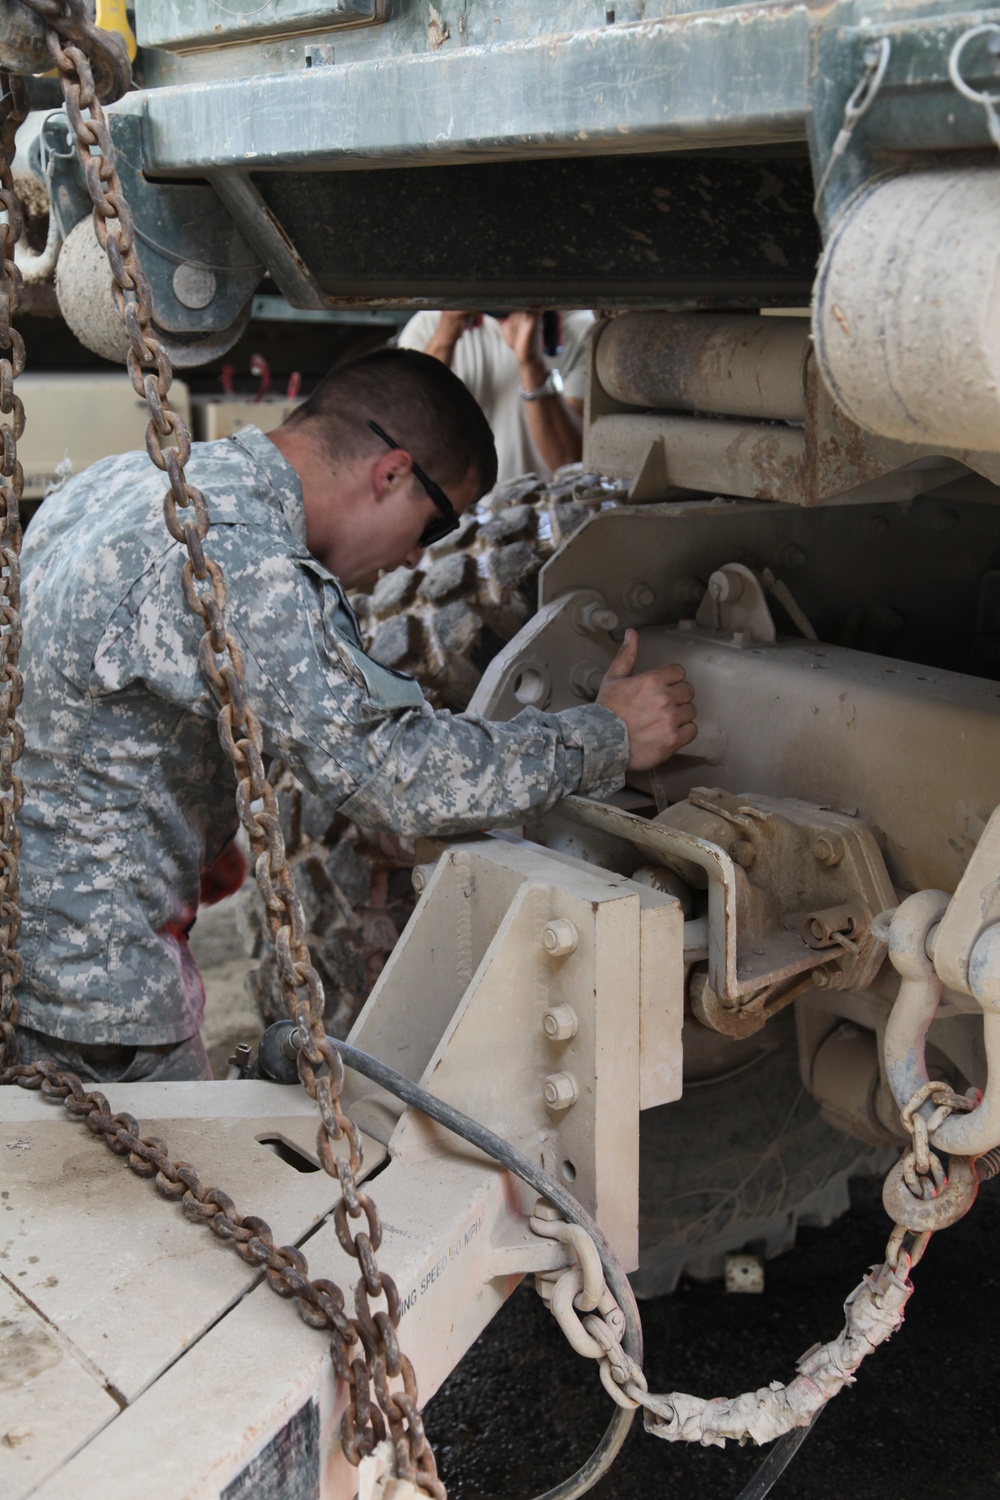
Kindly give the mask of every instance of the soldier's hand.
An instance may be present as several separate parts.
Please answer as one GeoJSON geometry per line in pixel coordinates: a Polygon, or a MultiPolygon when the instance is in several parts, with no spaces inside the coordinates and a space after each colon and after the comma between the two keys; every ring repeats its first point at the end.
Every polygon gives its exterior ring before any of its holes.
{"type": "Polygon", "coordinates": [[[632,676],[638,655],[638,638],[635,630],[627,630],[622,645],[603,679],[597,698],[598,703],[614,712],[624,721],[629,733],[629,770],[642,771],[651,769],[694,740],[697,734],[694,688],[686,678],[682,667],[676,664],[666,665],[632,676]]]}

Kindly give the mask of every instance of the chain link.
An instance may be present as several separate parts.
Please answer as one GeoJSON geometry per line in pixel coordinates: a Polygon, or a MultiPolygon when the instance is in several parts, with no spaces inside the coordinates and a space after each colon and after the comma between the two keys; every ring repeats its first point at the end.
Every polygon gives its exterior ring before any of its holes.
{"type": "Polygon", "coordinates": [[[22,80],[4,72],[0,73],[0,239],[3,245],[0,272],[0,351],[0,473],[0,1070],[17,1060],[16,1024],[20,1013],[16,990],[21,978],[21,959],[16,946],[21,920],[19,866],[20,836],[16,820],[24,795],[17,767],[23,748],[23,732],[15,717],[24,688],[18,662],[22,631],[20,616],[20,557],[22,538],[19,507],[23,489],[23,476],[16,445],[24,430],[24,408],[13,383],[24,369],[25,355],[23,340],[12,324],[21,298],[22,275],[15,262],[15,247],[23,229],[23,214],[14,188],[13,169],[16,129],[27,113],[27,94],[22,80]]]}
{"type": "Polygon", "coordinates": [[[947,1175],[939,1156],[931,1149],[929,1138],[952,1113],[970,1111],[977,1106],[977,1099],[955,1093],[949,1085],[940,1081],[929,1081],[918,1090],[900,1112],[901,1124],[911,1137],[911,1149],[903,1156],[902,1171],[906,1186],[916,1199],[927,1201],[937,1198],[946,1183],[947,1175]],[[921,1108],[929,1099],[936,1107],[929,1118],[920,1113],[921,1108]]]}
{"type": "Polygon", "coordinates": [[[623,1348],[620,1341],[625,1332],[626,1318],[605,1282],[599,1252],[589,1233],[581,1226],[566,1223],[546,1201],[539,1200],[529,1224],[535,1234],[564,1243],[574,1256],[574,1263],[559,1271],[540,1273],[534,1283],[573,1349],[584,1357],[597,1360],[601,1381],[612,1400],[629,1410],[641,1405],[648,1386],[640,1366],[623,1348]]]}
{"type": "MultiPolygon", "coordinates": [[[[204,626],[198,660],[219,705],[219,740],[235,769],[237,813],[250,841],[257,881],[268,917],[286,1009],[300,1031],[299,1077],[320,1111],[317,1150],[323,1167],[342,1187],[333,1219],[339,1244],[360,1266],[353,1320],[345,1315],[343,1294],[332,1282],[308,1280],[305,1257],[291,1246],[275,1250],[269,1227],[257,1217],[241,1217],[225,1193],[203,1188],[191,1164],[170,1162],[163,1141],[141,1138],[132,1116],[112,1115],[103,1094],[86,1092],[79,1079],[48,1064],[15,1067],[18,963],[13,945],[18,925],[16,837],[10,812],[20,805],[20,783],[11,771],[22,743],[12,715],[21,694],[15,658],[20,637],[16,611],[17,555],[21,543],[16,511],[21,482],[9,426],[2,426],[6,512],[2,555],[7,571],[0,695],[0,793],[5,792],[0,900],[0,1023],[5,1050],[0,1082],[41,1088],[87,1121],[140,1175],[156,1177],[157,1187],[234,1244],[242,1258],[266,1266],[269,1283],[282,1295],[298,1296],[301,1314],[314,1326],[330,1326],[333,1365],[350,1392],[341,1435],[345,1456],[356,1465],[388,1434],[395,1450],[397,1473],[437,1500],[446,1497],[420,1417],[415,1372],[397,1344],[400,1300],[393,1280],[376,1264],[383,1233],[375,1203],[357,1183],[363,1158],[359,1131],[340,1103],[344,1064],[325,1036],[323,988],[305,941],[306,922],[287,864],[275,793],[265,774],[260,725],[244,694],[245,661],[238,643],[225,624],[226,586],[221,568],[204,550],[211,522],[204,495],[184,475],[192,444],[186,425],[168,402],[173,374],[169,357],[151,329],[152,297],[135,248],[135,226],[117,174],[115,149],[101,103],[121,80],[119,50],[88,21],[82,0],[22,0],[48,23],[47,44],[62,83],[65,104],[94,206],[94,229],[111,267],[113,301],[128,335],[127,369],[135,392],[147,402],[146,451],[168,481],[163,517],[169,533],[188,553],[182,571],[182,597],[204,626]],[[369,1300],[380,1298],[386,1307],[372,1313],[369,1300]]],[[[4,287],[13,289],[0,316],[0,347],[14,347],[14,375],[23,363],[23,346],[8,326],[20,280],[12,255],[18,230],[8,164],[3,182],[8,218],[4,243],[4,287]]],[[[14,436],[19,435],[24,413],[10,393],[10,362],[0,360],[0,411],[14,410],[14,436]]]]}

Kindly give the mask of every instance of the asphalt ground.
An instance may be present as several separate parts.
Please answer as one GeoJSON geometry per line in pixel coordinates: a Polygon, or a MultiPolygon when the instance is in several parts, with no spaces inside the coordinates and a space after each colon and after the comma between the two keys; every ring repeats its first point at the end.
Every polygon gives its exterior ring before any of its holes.
{"type": "MultiPolygon", "coordinates": [[[[901,1332],[867,1357],[853,1386],[834,1398],[770,1493],[777,1500],[993,1500],[1000,1498],[1000,1179],[984,1185],[967,1218],[935,1236],[913,1276],[915,1287],[901,1332]]],[[[571,1474],[596,1444],[610,1416],[610,1403],[591,1364],[572,1353],[529,1281],[525,1281],[427,1407],[425,1421],[451,1500],[531,1499],[571,1474]]],[[[767,1263],[765,1290],[760,1294],[726,1294],[721,1285],[683,1280],[674,1295],[641,1303],[647,1379],[653,1391],[731,1396],[794,1377],[796,1359],[814,1344],[835,1337],[843,1326],[842,1301],[882,1256],[890,1226],[882,1208],[879,1180],[853,1184],[851,1211],[828,1229],[801,1229],[797,1248],[767,1263]]],[[[598,1500],[735,1500],[768,1450],[728,1444],[724,1450],[668,1443],[645,1433],[638,1416],[612,1471],[590,1492],[598,1500]]]]}

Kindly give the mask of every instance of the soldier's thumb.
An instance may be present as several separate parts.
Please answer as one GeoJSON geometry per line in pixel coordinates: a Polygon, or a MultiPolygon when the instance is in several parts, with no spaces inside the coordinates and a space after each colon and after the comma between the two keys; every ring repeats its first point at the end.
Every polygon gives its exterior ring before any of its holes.
{"type": "Polygon", "coordinates": [[[637,633],[630,628],[625,634],[623,642],[605,675],[605,679],[618,679],[630,677],[637,661],[638,651],[638,640],[637,633]]]}

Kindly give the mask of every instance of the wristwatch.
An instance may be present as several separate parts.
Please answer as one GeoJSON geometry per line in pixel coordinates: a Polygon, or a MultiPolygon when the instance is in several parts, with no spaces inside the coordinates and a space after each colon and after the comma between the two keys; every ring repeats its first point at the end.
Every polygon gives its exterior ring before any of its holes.
{"type": "Polygon", "coordinates": [[[560,371],[554,367],[548,374],[544,382],[534,390],[528,391],[519,385],[519,392],[521,399],[527,402],[535,401],[549,396],[562,394],[564,383],[560,371]]]}

